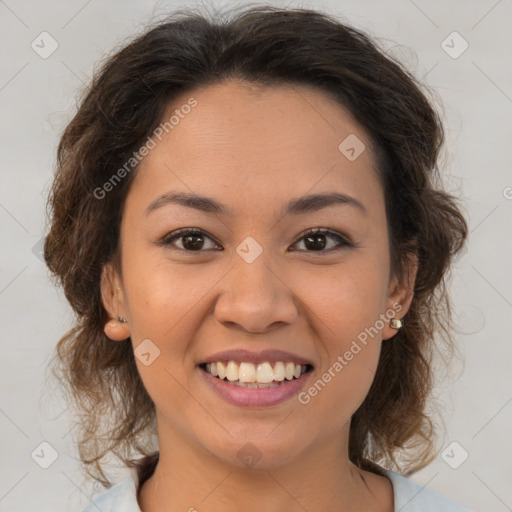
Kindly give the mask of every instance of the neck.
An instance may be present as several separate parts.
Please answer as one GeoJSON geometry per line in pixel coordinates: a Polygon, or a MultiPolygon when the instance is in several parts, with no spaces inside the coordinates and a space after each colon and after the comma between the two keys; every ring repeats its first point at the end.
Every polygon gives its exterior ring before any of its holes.
{"type": "Polygon", "coordinates": [[[278,464],[263,464],[264,456],[252,466],[235,466],[219,459],[175,432],[159,432],[160,452],[158,463],[154,472],[139,488],[138,500],[142,512],[155,512],[162,509],[171,512],[183,511],[234,512],[242,509],[247,512],[300,512],[316,510],[357,511],[361,510],[392,511],[392,490],[388,479],[361,470],[348,461],[348,428],[346,434],[339,439],[310,447],[293,460],[278,464]],[[391,491],[391,503],[388,497],[391,491]]]}

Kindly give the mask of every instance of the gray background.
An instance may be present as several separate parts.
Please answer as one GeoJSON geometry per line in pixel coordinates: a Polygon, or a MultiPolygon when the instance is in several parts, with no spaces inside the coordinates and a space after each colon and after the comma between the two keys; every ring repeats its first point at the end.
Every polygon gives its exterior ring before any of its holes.
{"type": "MultiPolygon", "coordinates": [[[[439,380],[436,390],[445,420],[439,445],[444,454],[411,478],[477,511],[512,511],[512,464],[510,436],[512,401],[510,375],[512,298],[510,217],[512,208],[511,141],[512,95],[512,70],[510,65],[512,9],[511,0],[451,1],[402,0],[390,1],[327,1],[310,3],[271,2],[275,5],[313,7],[339,16],[374,35],[434,91],[442,105],[448,143],[442,160],[447,188],[463,198],[470,226],[469,246],[456,263],[450,284],[455,305],[457,336],[462,358],[453,365],[448,378],[439,380]]],[[[62,395],[48,379],[47,364],[58,339],[72,323],[72,313],[60,290],[54,290],[38,251],[45,230],[44,205],[54,168],[58,136],[73,114],[77,96],[102,57],[142,28],[145,22],[188,3],[137,1],[54,0],[45,2],[0,0],[0,33],[4,59],[0,74],[0,90],[2,155],[0,201],[1,250],[0,271],[0,315],[2,356],[0,360],[0,511],[80,511],[89,501],[89,497],[98,491],[81,475],[62,395]],[[42,46],[40,34],[45,30],[59,43],[56,51],[45,60],[31,48],[32,41],[42,46]],[[39,443],[48,442],[59,455],[47,470],[39,466],[51,462],[52,449],[39,443]]],[[[227,4],[217,1],[215,7],[227,4]]]]}

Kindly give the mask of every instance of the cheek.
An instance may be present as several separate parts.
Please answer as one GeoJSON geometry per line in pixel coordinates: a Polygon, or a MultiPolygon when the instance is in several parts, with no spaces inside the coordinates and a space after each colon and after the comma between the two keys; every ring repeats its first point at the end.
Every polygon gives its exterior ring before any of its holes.
{"type": "Polygon", "coordinates": [[[356,336],[362,330],[373,325],[383,311],[387,297],[387,270],[385,266],[369,258],[364,258],[353,257],[345,263],[329,267],[319,267],[309,270],[309,277],[306,272],[300,272],[301,278],[295,278],[294,292],[303,297],[307,307],[321,320],[334,336],[341,340],[356,336]]]}
{"type": "Polygon", "coordinates": [[[328,414],[329,420],[325,423],[326,428],[331,428],[333,432],[342,427],[362,404],[372,384],[379,360],[382,338],[381,331],[383,326],[377,323],[381,312],[381,302],[354,278],[355,275],[338,280],[335,287],[331,279],[329,293],[322,296],[318,290],[313,302],[309,304],[317,319],[315,329],[320,338],[319,346],[324,353],[321,366],[316,372],[308,387],[304,391],[301,403],[310,402],[312,416],[325,417],[325,411],[335,411],[328,414]]]}
{"type": "Polygon", "coordinates": [[[387,277],[384,266],[369,263],[361,258],[361,263],[352,263],[343,267],[339,266],[328,272],[319,272],[311,282],[316,283],[307,294],[306,310],[311,311],[310,321],[315,323],[314,329],[320,338],[320,345],[324,354],[322,365],[308,389],[304,401],[311,400],[311,404],[316,411],[328,410],[336,403],[337,414],[333,419],[335,424],[342,423],[354,413],[366,397],[374,377],[380,356],[382,323],[380,316],[384,311],[387,277]]]}
{"type": "Polygon", "coordinates": [[[213,276],[194,271],[192,266],[180,265],[167,259],[154,251],[139,252],[132,251],[123,263],[123,279],[129,299],[128,310],[131,321],[131,337],[139,373],[147,392],[160,410],[170,417],[174,415],[173,410],[183,410],[191,405],[187,401],[188,394],[184,390],[190,387],[190,349],[200,315],[204,314],[201,299],[205,300],[205,291],[213,287],[215,280],[213,276]],[[148,345],[152,361],[148,366],[137,355],[144,343],[148,344],[147,339],[152,343],[148,345]]]}
{"type": "Polygon", "coordinates": [[[326,431],[336,432],[343,428],[365,400],[373,381],[379,356],[379,343],[375,341],[374,345],[363,347],[360,343],[358,349],[350,345],[346,351],[339,350],[340,354],[333,361],[310,381],[309,386],[299,395],[299,402],[310,408],[308,412],[312,418],[318,418],[326,431]]]}
{"type": "Polygon", "coordinates": [[[211,289],[217,280],[211,271],[202,271],[199,265],[175,262],[165,257],[163,250],[126,251],[127,255],[123,262],[123,281],[128,293],[127,304],[132,321],[132,327],[137,335],[146,337],[150,334],[159,339],[165,339],[166,332],[171,334],[174,327],[183,329],[183,319],[194,310],[204,297],[205,291],[211,289]]]}

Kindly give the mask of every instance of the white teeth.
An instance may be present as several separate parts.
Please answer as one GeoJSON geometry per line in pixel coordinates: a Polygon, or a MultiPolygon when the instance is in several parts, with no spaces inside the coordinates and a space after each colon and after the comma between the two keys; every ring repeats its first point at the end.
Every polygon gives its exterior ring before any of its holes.
{"type": "Polygon", "coordinates": [[[227,364],[222,362],[214,362],[206,364],[206,371],[222,380],[226,379],[230,382],[252,388],[257,387],[272,387],[272,383],[284,381],[285,379],[289,381],[300,376],[306,372],[306,365],[295,364],[292,362],[283,362],[279,361],[275,363],[273,369],[270,362],[264,362],[256,365],[249,362],[241,362],[229,361],[227,364]]]}
{"type": "Polygon", "coordinates": [[[219,379],[223,379],[226,377],[226,373],[224,364],[222,362],[218,362],[216,363],[212,363],[212,365],[216,365],[216,367],[219,379]]]}
{"type": "Polygon", "coordinates": [[[258,383],[271,383],[274,379],[274,373],[272,368],[269,362],[265,362],[258,365],[257,370],[257,375],[256,379],[258,383]]]}
{"type": "Polygon", "coordinates": [[[285,378],[288,380],[292,380],[294,373],[295,365],[291,362],[285,364],[285,378]]]}
{"type": "Polygon", "coordinates": [[[266,383],[247,383],[236,381],[234,382],[230,382],[231,385],[235,385],[240,387],[253,388],[265,388],[276,387],[280,384],[274,383],[276,382],[266,383]]]}
{"type": "Polygon", "coordinates": [[[226,376],[229,381],[234,381],[239,380],[239,368],[237,364],[233,361],[229,361],[226,370],[226,376]]]}
{"type": "Polygon", "coordinates": [[[256,372],[255,368],[253,364],[241,362],[239,368],[239,381],[247,383],[256,383],[256,372]]]}
{"type": "Polygon", "coordinates": [[[285,378],[285,368],[284,363],[280,362],[276,362],[273,370],[274,372],[274,380],[277,381],[283,381],[285,378]]]}

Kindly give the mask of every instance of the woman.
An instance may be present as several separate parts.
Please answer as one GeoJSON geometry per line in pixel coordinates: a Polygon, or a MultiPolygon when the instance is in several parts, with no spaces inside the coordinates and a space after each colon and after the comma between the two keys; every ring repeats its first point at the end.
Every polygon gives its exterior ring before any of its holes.
{"type": "Polygon", "coordinates": [[[51,229],[45,242],[45,259],[78,316],[76,325],[57,345],[58,374],[65,380],[80,412],[79,454],[89,474],[108,488],[85,511],[261,511],[329,510],[372,511],[466,510],[448,499],[405,478],[435,457],[434,424],[425,411],[432,384],[431,357],[437,341],[450,343],[449,300],[443,283],[451,261],[464,242],[468,228],[455,199],[438,188],[436,162],[443,135],[439,118],[413,78],[362,33],[313,10],[253,6],[219,21],[192,11],[177,12],[105,61],[59,143],[58,168],[50,199],[51,229]],[[105,457],[115,454],[132,470],[114,487],[105,473],[105,457]]]}

